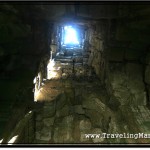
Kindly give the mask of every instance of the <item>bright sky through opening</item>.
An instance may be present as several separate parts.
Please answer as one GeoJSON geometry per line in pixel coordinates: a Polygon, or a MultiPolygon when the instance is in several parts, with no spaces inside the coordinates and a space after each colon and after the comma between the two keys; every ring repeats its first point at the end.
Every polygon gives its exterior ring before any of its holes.
{"type": "Polygon", "coordinates": [[[79,42],[77,36],[76,30],[71,26],[65,26],[64,30],[65,28],[65,35],[64,44],[79,44],[79,42]]]}

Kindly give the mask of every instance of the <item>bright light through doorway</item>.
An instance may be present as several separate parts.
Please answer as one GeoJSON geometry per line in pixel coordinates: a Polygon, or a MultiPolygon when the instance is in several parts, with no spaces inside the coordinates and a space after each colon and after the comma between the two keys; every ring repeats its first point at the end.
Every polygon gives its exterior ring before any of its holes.
{"type": "Polygon", "coordinates": [[[76,30],[71,26],[65,26],[64,29],[65,29],[65,33],[64,44],[79,44],[79,40],[78,39],[76,30]]]}

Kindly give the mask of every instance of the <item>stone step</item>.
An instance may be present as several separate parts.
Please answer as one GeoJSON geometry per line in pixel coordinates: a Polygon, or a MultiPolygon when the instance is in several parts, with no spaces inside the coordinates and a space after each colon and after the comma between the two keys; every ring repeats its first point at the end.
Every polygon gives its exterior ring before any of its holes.
{"type": "Polygon", "coordinates": [[[81,63],[75,63],[75,66],[83,66],[83,64],[81,63]]]}
{"type": "Polygon", "coordinates": [[[73,60],[71,59],[56,59],[56,61],[60,61],[61,63],[64,62],[73,62],[73,60]]]}
{"type": "Polygon", "coordinates": [[[69,62],[65,63],[61,63],[62,66],[72,66],[74,64],[72,62],[69,62]]]}
{"type": "Polygon", "coordinates": [[[72,59],[72,56],[56,56],[55,59],[72,59]]]}

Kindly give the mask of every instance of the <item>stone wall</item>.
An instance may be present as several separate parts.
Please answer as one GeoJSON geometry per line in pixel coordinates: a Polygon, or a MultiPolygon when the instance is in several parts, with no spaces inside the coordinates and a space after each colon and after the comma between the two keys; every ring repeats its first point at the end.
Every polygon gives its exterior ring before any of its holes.
{"type": "Polygon", "coordinates": [[[89,25],[89,29],[87,30],[86,35],[85,43],[87,43],[88,47],[87,45],[88,49],[87,50],[89,54],[88,65],[94,68],[95,72],[100,79],[102,83],[104,83],[105,69],[105,58],[104,47],[104,43],[105,39],[104,39],[102,31],[103,29],[103,28],[97,21],[97,23],[89,25]]]}
{"type": "Polygon", "coordinates": [[[1,93],[0,97],[1,101],[0,102],[0,138],[2,138],[4,128],[9,123],[8,121],[13,117],[12,114],[14,107],[15,106],[19,107],[23,105],[25,107],[32,107],[33,101],[33,94],[32,92],[34,75],[38,72],[38,68],[40,61],[41,57],[46,54],[48,50],[47,35],[47,25],[44,21],[37,18],[32,13],[37,11],[33,7],[31,11],[31,8],[26,5],[20,5],[22,6],[17,5],[1,4],[0,7],[1,11],[0,24],[0,33],[1,31],[0,40],[0,85],[1,93]],[[31,12],[29,16],[27,12],[31,12]]]}
{"type": "Polygon", "coordinates": [[[145,5],[140,6],[138,5],[131,5],[130,8],[127,4],[126,6],[120,5],[118,11],[119,19],[112,20],[110,26],[110,31],[111,35],[112,35],[107,43],[107,60],[108,64],[107,71],[108,75],[107,80],[109,83],[109,91],[120,101],[121,105],[128,105],[133,106],[144,105],[148,105],[149,98],[148,85],[149,75],[148,57],[149,52],[148,48],[149,46],[147,34],[145,32],[149,33],[148,25],[150,24],[147,13],[145,10],[149,11],[149,7],[145,5]],[[136,14],[132,12],[135,10],[136,14]]]}

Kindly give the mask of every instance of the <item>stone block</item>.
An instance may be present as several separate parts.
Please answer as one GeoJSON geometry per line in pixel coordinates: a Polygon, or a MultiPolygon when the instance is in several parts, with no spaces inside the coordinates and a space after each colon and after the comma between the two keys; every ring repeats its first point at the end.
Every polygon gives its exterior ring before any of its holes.
{"type": "Polygon", "coordinates": [[[45,140],[51,139],[51,134],[52,128],[50,127],[43,127],[40,133],[41,133],[41,136],[40,139],[43,140],[44,140],[45,137],[45,140]],[[43,139],[42,139],[41,138],[43,137],[43,139]]]}
{"type": "Polygon", "coordinates": [[[46,127],[49,127],[53,125],[54,123],[54,119],[56,118],[53,117],[51,118],[47,118],[43,119],[43,122],[46,127]]]}
{"type": "Polygon", "coordinates": [[[64,117],[68,115],[69,115],[69,107],[70,106],[66,105],[62,108],[57,110],[56,113],[56,117],[64,117]]]}
{"type": "Polygon", "coordinates": [[[125,49],[125,59],[128,60],[139,60],[142,53],[142,51],[138,50],[131,49],[127,49],[126,51],[125,49]]]}
{"type": "Polygon", "coordinates": [[[105,107],[105,104],[102,103],[98,96],[97,96],[93,94],[87,94],[83,96],[85,97],[84,98],[82,104],[83,106],[81,107],[88,109],[95,110],[99,112],[100,112],[104,111],[105,107]]]}
{"type": "Polygon", "coordinates": [[[73,134],[72,135],[73,131],[73,116],[69,115],[71,116],[64,117],[55,127],[54,130],[54,139],[53,139],[55,143],[69,143],[73,141],[73,136],[72,138],[73,134]]]}
{"type": "Polygon", "coordinates": [[[124,50],[123,50],[120,48],[113,48],[109,50],[109,55],[108,53],[109,58],[108,56],[109,61],[114,61],[118,62],[123,61],[124,57],[124,50]]]}
{"type": "Polygon", "coordinates": [[[142,65],[133,63],[127,63],[125,67],[126,73],[128,76],[128,77],[132,79],[143,80],[143,69],[142,65]]]}
{"type": "Polygon", "coordinates": [[[147,101],[146,94],[146,92],[144,91],[139,92],[139,91],[135,93],[135,98],[134,105],[138,106],[139,104],[139,106],[144,105],[145,107],[147,102],[145,101],[147,101]]]}
{"type": "Polygon", "coordinates": [[[61,94],[58,98],[57,102],[56,103],[56,110],[58,110],[62,108],[67,102],[67,98],[65,94],[61,94]]]}
{"type": "Polygon", "coordinates": [[[92,52],[89,57],[88,61],[88,65],[91,66],[94,58],[94,53],[92,52]]]}
{"type": "Polygon", "coordinates": [[[30,137],[28,137],[28,143],[31,143],[32,144],[34,140],[34,136],[30,137]]]}
{"type": "MultiPolygon", "coordinates": [[[[55,105],[55,101],[47,101],[49,102],[44,102],[44,107],[53,106],[55,105]]],[[[51,86],[51,88],[52,88],[52,87],[51,86]]]]}
{"type": "Polygon", "coordinates": [[[127,82],[128,88],[130,88],[131,93],[135,93],[140,92],[138,93],[145,91],[145,86],[143,81],[142,80],[138,80],[137,78],[133,79],[128,79],[127,82]]]}
{"type": "Polygon", "coordinates": [[[90,121],[91,120],[85,119],[87,120],[81,120],[79,124],[80,131],[89,131],[91,129],[92,125],[90,121]]]}
{"type": "Polygon", "coordinates": [[[74,108],[73,108],[75,113],[80,114],[85,114],[85,112],[83,108],[82,109],[82,105],[75,105],[74,108]]]}
{"type": "Polygon", "coordinates": [[[36,132],[35,135],[36,140],[40,140],[41,136],[40,132],[36,132]]]}
{"type": "Polygon", "coordinates": [[[39,131],[41,130],[43,126],[43,122],[41,121],[36,121],[36,130],[39,131]]]}
{"type": "Polygon", "coordinates": [[[93,127],[100,127],[101,128],[102,127],[102,123],[103,115],[99,112],[95,110],[86,109],[85,111],[86,117],[87,115],[90,119],[93,127]]]}
{"type": "Polygon", "coordinates": [[[39,114],[36,116],[36,121],[41,121],[43,117],[41,116],[43,115],[39,114]]]}
{"type": "Polygon", "coordinates": [[[50,141],[51,139],[51,134],[50,132],[48,136],[46,135],[42,135],[40,139],[40,140],[45,141],[50,141]]]}
{"type": "MultiPolygon", "coordinates": [[[[121,89],[114,89],[114,96],[117,97],[117,98],[122,106],[123,105],[132,104],[130,102],[131,98],[130,100],[130,94],[131,96],[130,89],[129,91],[126,87],[122,86],[122,87],[119,88],[121,89]]],[[[114,102],[115,104],[115,101],[114,102]]]]}
{"type": "Polygon", "coordinates": [[[122,72],[117,71],[113,73],[111,73],[109,74],[109,78],[112,86],[115,90],[115,88],[120,88],[120,86],[124,84],[125,83],[126,83],[127,78],[125,74],[122,72]]]}
{"type": "Polygon", "coordinates": [[[35,130],[34,131],[34,126],[31,126],[28,128],[29,136],[34,134],[35,130]]]}
{"type": "Polygon", "coordinates": [[[80,120],[79,122],[78,118],[74,120],[73,125],[73,131],[72,135],[73,133],[74,142],[80,142],[80,133],[79,124],[80,120]]]}
{"type": "Polygon", "coordinates": [[[69,116],[65,117],[64,117],[61,124],[63,126],[67,126],[65,127],[69,126],[67,127],[72,127],[73,123],[73,119],[74,119],[72,115],[69,116]]]}
{"type": "Polygon", "coordinates": [[[55,114],[55,105],[47,105],[43,107],[43,116],[44,118],[53,117],[55,114]]]}
{"type": "Polygon", "coordinates": [[[65,143],[72,143],[73,141],[72,133],[72,129],[70,128],[66,128],[58,127],[54,129],[54,139],[53,137],[54,143],[62,143],[60,144],[65,143]]]}

